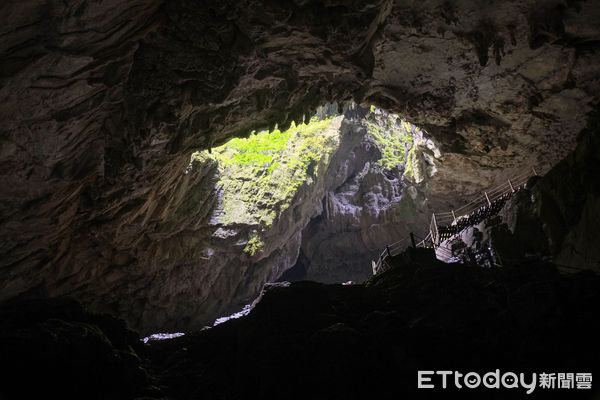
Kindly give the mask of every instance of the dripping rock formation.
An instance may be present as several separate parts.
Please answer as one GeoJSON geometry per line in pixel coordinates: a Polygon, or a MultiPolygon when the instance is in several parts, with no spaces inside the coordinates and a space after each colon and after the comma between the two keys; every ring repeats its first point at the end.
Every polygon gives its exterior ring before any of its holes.
{"type": "MultiPolygon", "coordinates": [[[[232,290],[231,271],[196,268],[202,256],[199,236],[217,199],[207,189],[213,173],[210,166],[184,174],[191,152],[223,144],[227,139],[278,125],[284,129],[326,102],[373,104],[400,115],[428,131],[443,156],[429,160],[437,172],[426,184],[430,209],[449,209],[460,205],[461,200],[534,165],[543,173],[574,149],[577,135],[597,107],[600,90],[600,4],[592,1],[520,0],[508,2],[450,1],[407,2],[388,0],[348,1],[300,0],[291,2],[255,1],[120,0],[74,1],[33,0],[25,2],[4,1],[0,7],[0,211],[0,300],[71,296],[92,309],[123,317],[131,327],[145,331],[165,328],[165,321],[180,321],[181,326],[197,326],[185,310],[218,309],[202,299],[203,285],[209,285],[215,299],[232,290]],[[162,289],[165,282],[175,282],[172,291],[162,289]]],[[[254,287],[272,271],[266,271],[243,285],[254,287]]],[[[552,237],[570,243],[580,238],[554,232],[552,237]]],[[[593,218],[592,202],[582,215],[593,218]]]]}

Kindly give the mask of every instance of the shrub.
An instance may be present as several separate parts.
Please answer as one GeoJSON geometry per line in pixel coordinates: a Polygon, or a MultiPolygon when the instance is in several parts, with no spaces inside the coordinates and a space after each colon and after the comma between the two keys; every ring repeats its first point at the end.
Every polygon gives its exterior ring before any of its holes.
{"type": "Polygon", "coordinates": [[[382,111],[375,113],[376,108],[371,105],[371,112],[365,120],[365,122],[368,132],[374,140],[382,153],[382,158],[377,162],[383,169],[388,170],[400,165],[403,167],[407,164],[408,156],[411,151],[414,147],[414,133],[415,127],[395,114],[386,113],[382,111]]]}

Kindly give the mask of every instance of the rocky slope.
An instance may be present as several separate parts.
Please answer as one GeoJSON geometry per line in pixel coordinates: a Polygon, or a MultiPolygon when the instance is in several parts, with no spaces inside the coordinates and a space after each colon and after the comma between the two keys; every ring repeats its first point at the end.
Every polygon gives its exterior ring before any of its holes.
{"type": "Polygon", "coordinates": [[[401,114],[431,133],[445,156],[434,162],[438,172],[427,188],[440,199],[433,209],[451,209],[468,196],[526,167],[559,161],[574,146],[575,138],[599,98],[598,2],[522,1],[483,3],[474,0],[410,2],[380,0],[343,2],[314,0],[289,2],[189,1],[124,0],[74,1],[34,0],[25,2],[4,2],[0,7],[0,114],[3,120],[0,135],[0,298],[74,296],[93,308],[124,316],[133,327],[155,327],[168,316],[186,322],[180,313],[203,284],[222,282],[217,276],[231,272],[211,270],[206,280],[199,279],[191,266],[203,257],[198,237],[216,200],[203,181],[212,177],[211,169],[183,175],[191,152],[223,143],[228,138],[279,123],[283,128],[331,100],[377,105],[401,114]],[[165,280],[180,282],[169,291],[157,289],[165,280]]]}
{"type": "MultiPolygon", "coordinates": [[[[311,218],[321,213],[324,193],[329,189],[331,170],[337,171],[344,156],[353,147],[362,134],[356,132],[356,126],[347,123],[342,116],[306,125],[299,125],[280,151],[281,156],[266,165],[238,164],[233,159],[232,148],[214,149],[215,157],[204,154],[191,164],[188,174],[202,173],[208,165],[217,164],[216,180],[211,182],[213,195],[217,199],[214,208],[209,211],[210,219],[195,232],[199,257],[190,259],[185,279],[181,279],[182,273],[168,275],[154,290],[161,290],[155,297],[159,299],[169,298],[169,293],[184,293],[189,299],[185,312],[169,309],[174,302],[166,302],[155,307],[166,307],[161,325],[179,329],[198,329],[213,322],[215,318],[239,310],[258,296],[264,284],[275,280],[286,270],[292,267],[297,258],[301,241],[301,231],[311,218]],[[314,158],[307,158],[304,166],[301,156],[311,150],[314,158]],[[318,149],[308,148],[310,140],[318,149]],[[183,315],[186,321],[177,321],[183,315]]],[[[270,152],[266,150],[257,150],[256,155],[270,152]]],[[[187,212],[183,212],[181,218],[187,218],[187,212]]]]}
{"type": "Polygon", "coordinates": [[[410,243],[408,239],[410,232],[422,233],[429,221],[431,211],[429,204],[435,201],[426,190],[427,183],[432,179],[436,172],[431,160],[442,156],[433,142],[424,138],[424,132],[418,128],[401,120],[398,116],[375,110],[360,118],[351,121],[358,126],[366,127],[367,131],[359,144],[346,154],[336,174],[330,177],[331,184],[323,199],[323,212],[311,221],[302,232],[302,244],[297,265],[281,278],[292,280],[315,280],[320,282],[339,283],[347,281],[362,282],[372,274],[371,261],[377,259],[384,246],[402,239],[406,248],[410,243]],[[393,131],[395,136],[407,136],[405,155],[402,151],[392,163],[386,161],[384,154],[390,154],[392,145],[388,142],[376,140],[372,131],[373,125],[379,119],[376,126],[386,131],[393,131]]]}

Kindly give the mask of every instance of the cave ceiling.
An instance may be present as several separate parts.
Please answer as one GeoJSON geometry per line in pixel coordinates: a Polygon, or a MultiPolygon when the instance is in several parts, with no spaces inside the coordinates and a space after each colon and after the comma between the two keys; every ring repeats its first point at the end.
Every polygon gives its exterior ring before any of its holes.
{"type": "MultiPolygon", "coordinates": [[[[285,127],[327,102],[373,104],[402,116],[426,129],[442,150],[430,192],[469,195],[517,171],[535,166],[544,171],[574,148],[577,135],[597,106],[600,89],[600,3],[591,1],[337,1],[333,0],[259,1],[124,0],[72,1],[31,0],[23,2],[4,2],[0,7],[0,188],[0,301],[19,295],[44,296],[73,295],[94,308],[125,315],[135,327],[150,319],[162,320],[158,311],[143,317],[146,289],[193,260],[194,235],[208,218],[200,213],[172,222],[192,190],[209,175],[205,170],[183,175],[192,151],[222,144],[229,138],[276,125],[285,127]]],[[[180,306],[185,300],[161,292],[155,295],[180,306]]],[[[210,208],[209,194],[196,200],[210,208]]],[[[208,281],[217,282],[220,274],[214,271],[208,281]]]]}

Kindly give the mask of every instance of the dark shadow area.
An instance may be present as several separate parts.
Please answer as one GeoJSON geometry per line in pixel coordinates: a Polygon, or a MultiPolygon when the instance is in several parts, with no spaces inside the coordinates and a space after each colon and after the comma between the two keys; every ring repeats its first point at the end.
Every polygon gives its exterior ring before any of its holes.
{"type": "MultiPolygon", "coordinates": [[[[268,292],[250,315],[203,333],[151,345],[147,354],[156,370],[163,373],[161,382],[169,396],[176,398],[301,398],[324,399],[393,398],[447,398],[458,395],[462,398],[528,398],[523,388],[502,390],[475,389],[417,390],[417,370],[444,370],[485,373],[499,369],[504,373],[579,372],[598,373],[597,357],[600,346],[597,340],[600,330],[596,309],[600,299],[600,277],[589,272],[570,276],[560,275],[554,266],[539,262],[508,269],[487,269],[457,264],[445,264],[434,259],[432,250],[411,250],[392,259],[392,268],[368,281],[365,285],[348,286],[298,282],[287,288],[275,288],[268,292]]],[[[591,398],[592,392],[581,390],[545,390],[538,387],[530,398],[591,398]]]]}
{"type": "Polygon", "coordinates": [[[307,274],[308,264],[310,264],[310,260],[307,259],[301,249],[298,258],[294,266],[288,270],[286,270],[283,274],[278,280],[279,282],[286,281],[293,282],[305,280],[307,274]]]}
{"type": "Polygon", "coordinates": [[[135,398],[204,399],[276,399],[451,398],[483,398],[587,399],[598,395],[598,390],[536,388],[530,396],[523,387],[508,389],[456,389],[452,384],[441,390],[441,381],[434,379],[437,389],[417,389],[418,370],[441,370],[484,373],[494,371],[524,373],[530,381],[531,373],[600,373],[597,360],[600,349],[600,322],[597,317],[597,306],[600,302],[600,277],[590,272],[562,276],[552,264],[537,262],[524,263],[517,268],[485,269],[466,265],[441,263],[429,249],[411,249],[391,259],[392,268],[361,285],[348,286],[303,282],[270,289],[248,317],[228,322],[209,330],[162,342],[141,343],[133,332],[126,330],[122,321],[85,312],[77,303],[63,300],[17,303],[1,307],[0,350],[3,356],[2,399],[41,398],[78,398],[101,399],[135,398]]]}

